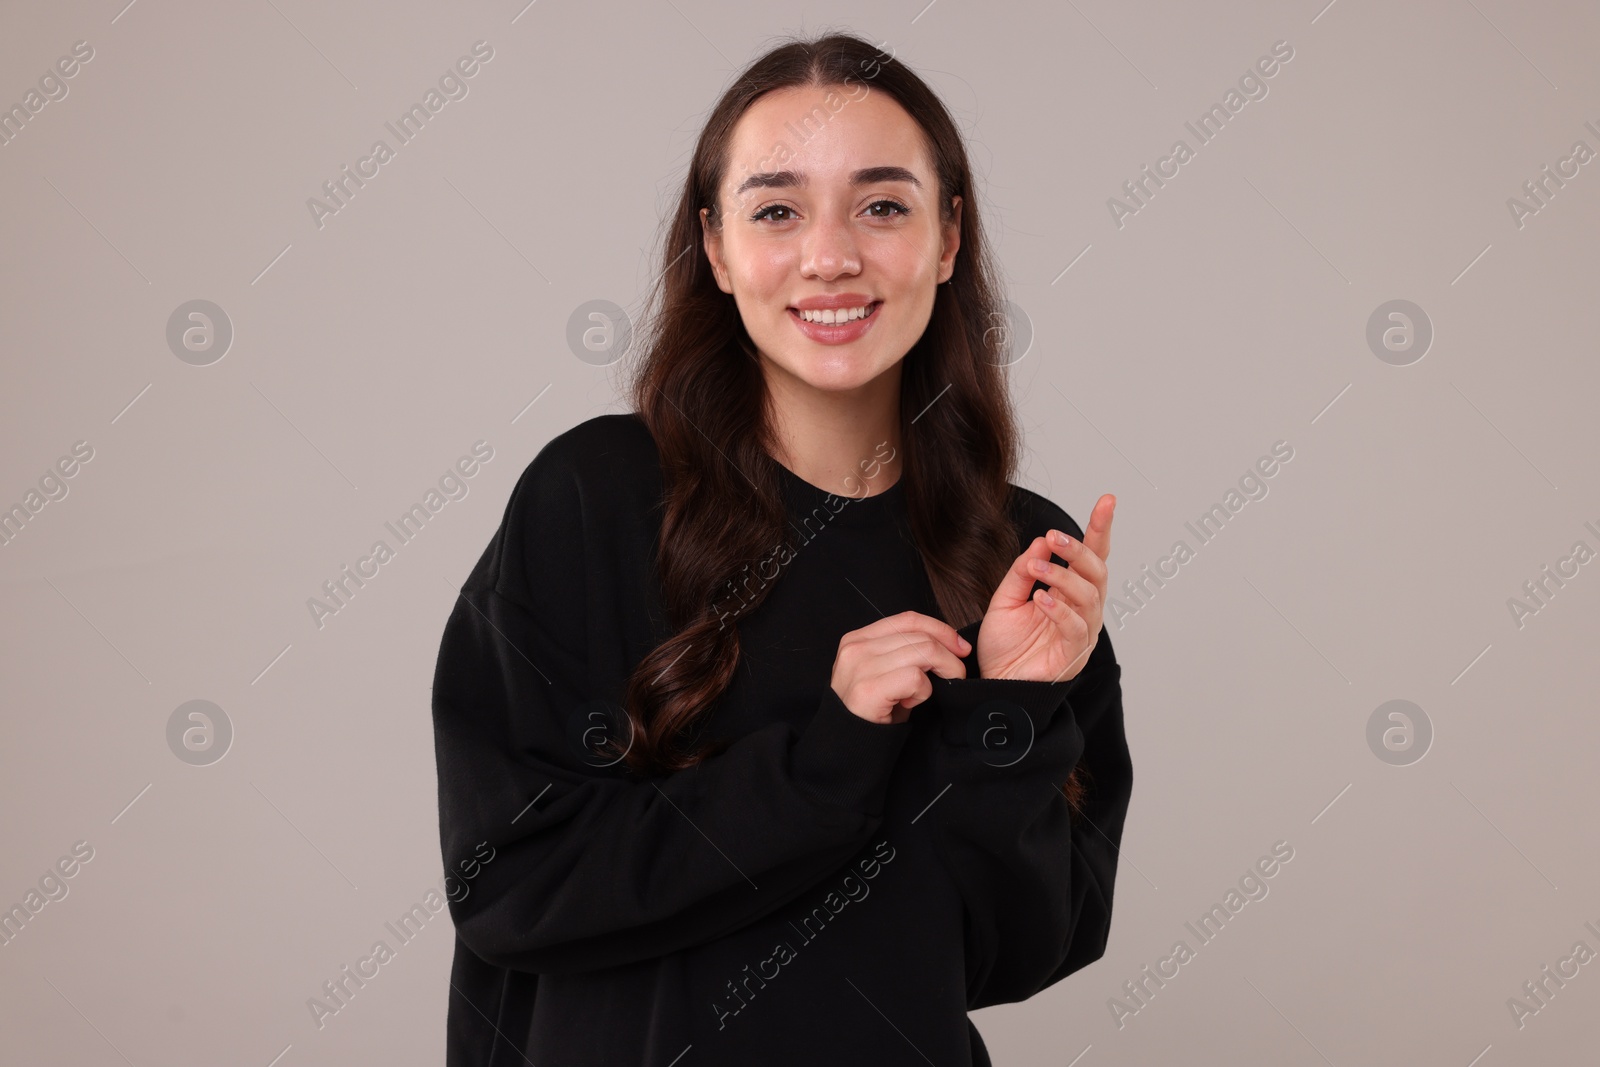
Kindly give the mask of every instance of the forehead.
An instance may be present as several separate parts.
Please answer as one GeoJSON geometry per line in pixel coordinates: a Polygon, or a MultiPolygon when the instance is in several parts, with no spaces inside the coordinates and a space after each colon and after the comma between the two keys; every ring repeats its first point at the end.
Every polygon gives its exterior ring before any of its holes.
{"type": "MultiPolygon", "coordinates": [[[[846,182],[850,173],[866,167],[901,166],[915,173],[925,192],[934,189],[933,175],[920,127],[896,100],[883,91],[871,90],[861,81],[846,86],[796,87],[770,92],[757,99],[738,120],[732,133],[724,191],[731,195],[750,175],[797,170],[807,178],[807,187],[846,182]]],[[[759,188],[744,195],[760,195],[759,188]]]]}

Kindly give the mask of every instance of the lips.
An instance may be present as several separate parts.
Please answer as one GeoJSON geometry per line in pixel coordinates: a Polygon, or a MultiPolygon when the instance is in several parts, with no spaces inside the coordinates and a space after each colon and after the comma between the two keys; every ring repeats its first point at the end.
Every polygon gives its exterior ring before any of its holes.
{"type": "Polygon", "coordinates": [[[854,303],[820,303],[814,304],[808,300],[803,306],[789,308],[790,313],[810,323],[818,325],[839,325],[864,320],[873,316],[882,302],[864,298],[854,303]],[[814,317],[807,320],[801,312],[808,312],[814,315],[831,310],[835,316],[864,307],[866,313],[850,319],[839,318],[834,322],[826,322],[814,317]]]}
{"type": "MultiPolygon", "coordinates": [[[[862,317],[831,324],[804,320],[798,308],[787,308],[789,316],[800,332],[813,342],[826,345],[842,345],[856,341],[873,328],[881,301],[871,301],[864,298],[855,298],[856,302],[839,304],[835,308],[867,307],[867,314],[862,317]]],[[[805,301],[808,311],[813,301],[805,301]]]]}

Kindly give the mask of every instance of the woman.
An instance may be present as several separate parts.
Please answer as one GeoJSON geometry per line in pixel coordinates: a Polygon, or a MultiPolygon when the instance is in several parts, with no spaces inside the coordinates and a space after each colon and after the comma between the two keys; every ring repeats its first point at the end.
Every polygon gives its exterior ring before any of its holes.
{"type": "Polygon", "coordinates": [[[548,442],[519,479],[499,529],[461,591],[442,638],[434,689],[442,842],[457,937],[447,1031],[449,1064],[989,1063],[968,1010],[1027,998],[1101,956],[1108,936],[1118,848],[1132,784],[1116,662],[1101,623],[1113,498],[1101,497],[1085,532],[1053,502],[1010,484],[1018,446],[993,325],[997,308],[963,144],[946,110],[917,76],[856,37],[839,34],[783,45],[756,61],[718,103],[701,135],[668,236],[650,338],[633,383],[634,412],[591,418],[548,442]]]}

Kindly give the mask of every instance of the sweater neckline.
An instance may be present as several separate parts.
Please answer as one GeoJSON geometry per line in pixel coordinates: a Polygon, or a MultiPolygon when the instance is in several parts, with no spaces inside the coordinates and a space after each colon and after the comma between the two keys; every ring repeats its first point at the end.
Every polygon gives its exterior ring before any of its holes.
{"type": "Polygon", "coordinates": [[[825,509],[839,521],[852,525],[862,522],[871,522],[884,516],[903,512],[905,475],[903,469],[900,477],[886,489],[865,497],[852,497],[827,491],[801,478],[777,460],[772,461],[777,469],[786,499],[800,512],[812,512],[819,508],[825,509]]]}

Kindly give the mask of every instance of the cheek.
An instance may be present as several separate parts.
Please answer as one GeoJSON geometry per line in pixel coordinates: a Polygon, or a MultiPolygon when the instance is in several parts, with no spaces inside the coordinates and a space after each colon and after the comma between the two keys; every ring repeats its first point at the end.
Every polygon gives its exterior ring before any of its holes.
{"type": "Polygon", "coordinates": [[[922,235],[907,235],[880,246],[873,265],[880,277],[903,299],[917,296],[936,282],[938,269],[937,250],[930,251],[922,235]]]}
{"type": "Polygon", "coordinates": [[[914,273],[918,284],[931,289],[937,282],[939,274],[939,258],[941,250],[937,239],[930,236],[922,246],[925,254],[913,257],[907,269],[914,273]]]}
{"type": "Polygon", "coordinates": [[[769,310],[779,310],[770,306],[776,301],[783,288],[781,283],[784,277],[782,272],[770,269],[764,269],[760,264],[753,264],[747,271],[745,279],[745,290],[752,305],[759,305],[769,310]]]}
{"type": "Polygon", "coordinates": [[[730,248],[730,263],[736,288],[744,290],[753,299],[767,300],[779,293],[791,269],[789,254],[781,248],[761,242],[753,242],[730,248]]]}
{"type": "Polygon", "coordinates": [[[894,313],[890,321],[883,324],[892,328],[885,333],[886,341],[893,334],[893,346],[906,351],[926,329],[930,321],[937,287],[932,284],[931,277],[920,277],[914,280],[907,279],[897,285],[894,294],[894,313]]]}

